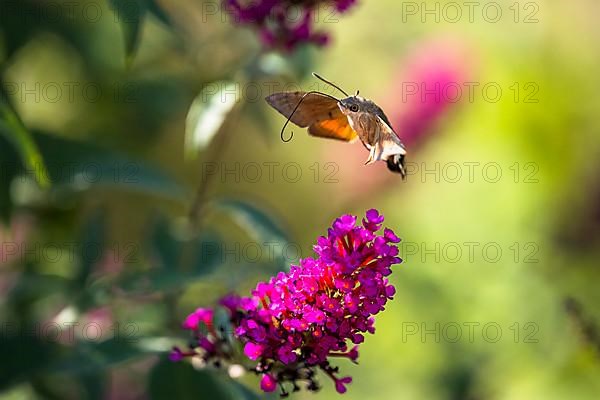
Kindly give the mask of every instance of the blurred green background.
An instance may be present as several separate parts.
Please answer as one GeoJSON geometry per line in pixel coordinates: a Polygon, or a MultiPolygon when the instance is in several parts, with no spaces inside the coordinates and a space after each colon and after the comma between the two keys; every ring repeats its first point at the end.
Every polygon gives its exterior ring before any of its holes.
{"type": "MultiPolygon", "coordinates": [[[[344,398],[511,399],[595,399],[600,391],[600,347],[597,279],[600,236],[600,124],[598,4],[592,0],[516,2],[512,0],[476,3],[473,9],[461,2],[362,0],[346,14],[331,16],[327,9],[317,15],[316,26],[332,34],[327,47],[301,46],[291,53],[264,50],[251,29],[231,23],[223,12],[208,12],[207,2],[175,0],[138,1],[139,8],[121,1],[34,1],[2,2],[0,44],[2,95],[0,126],[0,292],[1,338],[0,397],[10,399],[49,398],[141,399],[146,398],[251,398],[251,394],[225,376],[165,362],[169,347],[185,341],[179,322],[197,306],[210,306],[227,292],[247,293],[259,281],[312,253],[312,245],[338,215],[378,208],[386,217],[386,223],[403,239],[401,254],[405,260],[391,277],[398,294],[376,321],[377,332],[361,346],[360,365],[340,362],[341,370],[355,378],[344,398]],[[363,166],[367,153],[360,144],[333,143],[310,137],[297,127],[292,143],[282,143],[278,137],[284,119],[261,100],[275,89],[298,88],[333,91],[309,75],[312,70],[380,104],[397,127],[412,117],[424,126],[407,137],[409,176],[405,182],[381,165],[363,166]],[[411,94],[410,87],[437,80],[463,90],[457,101],[431,101],[433,94],[411,94]]],[[[328,381],[319,394],[299,393],[295,398],[338,398],[328,381]]],[[[244,382],[254,391],[258,383],[249,377],[244,382]]]]}

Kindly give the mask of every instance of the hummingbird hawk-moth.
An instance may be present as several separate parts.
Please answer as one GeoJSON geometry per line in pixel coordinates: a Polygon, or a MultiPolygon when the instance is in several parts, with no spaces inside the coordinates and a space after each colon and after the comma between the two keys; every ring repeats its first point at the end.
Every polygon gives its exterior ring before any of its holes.
{"type": "Polygon", "coordinates": [[[389,120],[381,108],[372,101],[359,96],[359,91],[352,97],[336,85],[313,73],[314,76],[342,92],[347,97],[339,99],[328,94],[315,91],[304,92],[300,91],[275,93],[265,98],[270,105],[287,118],[286,122],[281,131],[281,137],[284,142],[290,141],[292,137],[286,140],[283,135],[286,127],[290,121],[302,128],[308,128],[308,133],[314,136],[352,142],[360,139],[369,152],[366,165],[379,161],[387,162],[388,169],[399,174],[405,179],[406,171],[404,166],[405,148],[397,133],[393,129],[389,120]]]}

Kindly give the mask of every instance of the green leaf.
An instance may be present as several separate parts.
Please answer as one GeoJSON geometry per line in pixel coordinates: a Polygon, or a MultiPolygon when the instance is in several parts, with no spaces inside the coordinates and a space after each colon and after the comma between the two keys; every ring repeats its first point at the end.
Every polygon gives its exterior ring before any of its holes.
{"type": "Polygon", "coordinates": [[[241,390],[233,391],[220,379],[216,373],[206,370],[195,371],[188,363],[174,363],[167,360],[161,360],[153,369],[150,375],[148,391],[151,399],[169,399],[167,398],[182,400],[188,399],[193,400],[235,400],[252,399],[252,397],[241,397],[244,395],[241,390]]]}
{"type": "Polygon", "coordinates": [[[244,385],[236,381],[232,380],[231,379],[230,388],[234,393],[234,398],[241,400],[260,400],[275,399],[279,397],[278,395],[269,394],[263,393],[261,396],[244,385]]]}
{"type": "Polygon", "coordinates": [[[19,157],[16,151],[6,138],[0,134],[0,213],[0,217],[6,224],[9,221],[13,206],[13,203],[11,195],[11,184],[13,180],[19,173],[22,167],[19,157]]]}
{"type": "Polygon", "coordinates": [[[115,337],[99,343],[94,343],[87,341],[80,341],[74,349],[61,357],[57,357],[52,364],[47,366],[48,372],[56,373],[77,374],[95,374],[108,368],[155,353],[138,344],[136,338],[115,337]]]}
{"type": "Polygon", "coordinates": [[[146,2],[143,0],[110,0],[110,3],[114,11],[116,19],[120,22],[125,42],[126,56],[126,64],[130,66],[132,62],[139,45],[141,34],[141,30],[147,9],[146,2]]]}
{"type": "Polygon", "coordinates": [[[17,311],[16,317],[21,318],[26,318],[26,315],[21,315],[18,313],[24,313],[31,309],[34,304],[47,297],[66,292],[70,289],[71,284],[70,280],[56,275],[44,274],[39,274],[33,271],[31,263],[26,263],[23,272],[20,276],[15,286],[8,292],[7,302],[8,308],[17,311]]]}
{"type": "Polygon", "coordinates": [[[305,44],[298,47],[292,54],[288,61],[292,67],[295,72],[296,76],[298,80],[302,80],[310,75],[313,69],[315,56],[315,50],[314,46],[309,45],[305,44]]]}
{"type": "Polygon", "coordinates": [[[150,293],[158,291],[168,291],[175,290],[195,282],[203,278],[217,268],[222,262],[221,254],[217,251],[203,251],[207,248],[221,249],[221,245],[220,241],[216,236],[207,234],[200,238],[187,242],[182,242],[178,245],[182,250],[179,255],[174,253],[168,256],[178,260],[186,247],[195,250],[195,256],[189,264],[178,265],[174,262],[168,262],[168,268],[163,268],[162,264],[157,268],[153,268],[147,271],[138,271],[127,274],[120,278],[117,285],[127,292],[142,293],[150,293]]]}
{"type": "Polygon", "coordinates": [[[132,159],[124,155],[108,150],[87,142],[70,140],[42,133],[35,133],[34,138],[42,152],[43,157],[49,161],[48,170],[50,177],[54,183],[53,189],[57,191],[70,192],[84,191],[94,187],[102,186],[115,187],[131,191],[157,195],[176,200],[185,200],[188,194],[185,189],[162,171],[145,162],[132,159]]]}
{"type": "Polygon", "coordinates": [[[252,101],[245,104],[244,112],[254,124],[256,126],[255,128],[261,135],[264,139],[267,144],[271,144],[273,139],[272,130],[271,119],[267,116],[266,111],[264,104],[260,102],[252,101]]]}
{"type": "Polygon", "coordinates": [[[102,400],[107,398],[107,393],[110,388],[110,381],[107,371],[95,373],[84,373],[76,375],[61,375],[49,373],[41,374],[30,380],[28,383],[35,391],[37,395],[36,399],[53,400],[61,400],[69,398],[74,398],[74,395],[80,396],[79,398],[90,400],[102,400]]]}
{"type": "Polygon", "coordinates": [[[2,55],[9,59],[17,53],[32,40],[38,40],[41,32],[48,33],[58,36],[76,50],[83,58],[89,66],[107,68],[106,59],[107,52],[100,52],[97,45],[98,41],[103,39],[104,29],[91,29],[90,22],[91,15],[84,11],[88,4],[84,3],[65,1],[4,1],[0,2],[1,7],[0,14],[0,25],[2,32],[2,55]]]}
{"type": "Polygon", "coordinates": [[[80,264],[78,273],[74,280],[75,286],[79,288],[84,287],[95,265],[103,253],[105,245],[105,237],[106,233],[105,216],[102,211],[96,211],[86,222],[80,236],[79,260],[80,264]]]}
{"type": "MultiPolygon", "coordinates": [[[[289,244],[289,240],[288,236],[273,219],[271,216],[251,204],[237,200],[221,199],[210,204],[217,209],[225,211],[232,219],[238,225],[246,231],[251,238],[261,245],[267,244],[273,248],[276,252],[285,248],[289,244]]],[[[279,270],[287,269],[285,258],[283,252],[275,254],[279,270]]]]}
{"type": "Polygon", "coordinates": [[[256,240],[263,241],[267,241],[288,242],[287,235],[279,225],[274,221],[272,217],[252,204],[240,200],[220,199],[211,204],[218,209],[224,210],[240,227],[244,228],[249,235],[256,240]]]}
{"type": "MultiPolygon", "coordinates": [[[[55,346],[50,343],[43,342],[33,336],[36,334],[23,334],[27,331],[18,331],[25,328],[21,326],[15,326],[9,323],[5,323],[3,335],[0,341],[0,353],[5,361],[0,364],[0,391],[26,379],[29,379],[39,372],[52,358],[55,353],[55,346]]],[[[29,332],[34,331],[31,327],[29,332]]]]}
{"type": "Polygon", "coordinates": [[[254,61],[246,66],[246,73],[253,77],[264,76],[275,76],[284,77],[288,80],[296,82],[309,76],[313,69],[316,49],[312,45],[306,44],[298,46],[292,53],[287,54],[283,54],[276,52],[268,52],[263,54],[254,61]]]}
{"type": "Polygon", "coordinates": [[[106,373],[99,372],[101,373],[82,374],[79,377],[78,381],[83,390],[86,394],[86,398],[90,400],[101,400],[106,399],[109,386],[109,379],[106,373]]]}
{"type": "Polygon", "coordinates": [[[52,379],[49,375],[40,375],[31,378],[28,383],[32,388],[35,392],[39,398],[47,400],[61,400],[66,397],[63,391],[65,389],[65,385],[57,384],[56,379],[52,379]]]}
{"type": "Polygon", "coordinates": [[[0,134],[2,134],[15,146],[19,153],[22,161],[26,166],[28,171],[32,171],[36,180],[41,187],[46,188],[50,186],[50,181],[43,158],[31,134],[26,128],[9,102],[3,87],[0,96],[0,134]]]}
{"type": "Polygon", "coordinates": [[[190,269],[196,275],[205,275],[210,273],[216,269],[223,262],[221,250],[223,247],[223,242],[217,234],[211,231],[205,233],[191,243],[191,247],[195,250],[195,256],[192,265],[183,267],[190,269]],[[214,250],[216,251],[206,251],[208,250],[214,250]]]}
{"type": "Polygon", "coordinates": [[[234,328],[231,323],[229,311],[223,307],[219,306],[214,308],[213,321],[213,325],[217,331],[223,333],[225,337],[229,337],[232,333],[234,328]]]}
{"type": "Polygon", "coordinates": [[[168,14],[164,12],[163,8],[154,0],[145,0],[148,11],[156,18],[160,21],[165,25],[172,28],[172,23],[171,19],[168,14]]]}
{"type": "Polygon", "coordinates": [[[195,159],[200,151],[207,147],[223,125],[228,115],[237,103],[239,96],[239,89],[237,84],[233,82],[221,81],[208,84],[194,100],[189,109],[186,120],[186,133],[185,148],[187,159],[195,159]]]}
{"type": "Polygon", "coordinates": [[[179,264],[182,247],[182,242],[174,237],[171,226],[166,218],[162,217],[156,221],[152,230],[152,235],[150,239],[149,249],[157,259],[158,257],[159,267],[167,269],[176,268],[179,264]]]}

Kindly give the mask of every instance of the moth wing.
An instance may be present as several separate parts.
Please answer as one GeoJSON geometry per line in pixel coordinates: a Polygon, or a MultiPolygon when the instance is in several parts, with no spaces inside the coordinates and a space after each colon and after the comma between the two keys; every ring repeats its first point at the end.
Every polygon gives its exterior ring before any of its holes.
{"type": "Polygon", "coordinates": [[[357,133],[351,127],[346,116],[341,113],[338,108],[335,119],[329,119],[318,122],[311,125],[308,130],[311,135],[319,137],[334,139],[350,142],[355,141],[358,137],[357,133]]]}
{"type": "Polygon", "coordinates": [[[387,121],[378,116],[377,116],[380,133],[378,140],[379,159],[386,161],[388,169],[393,172],[398,173],[405,179],[407,174],[405,167],[405,160],[406,150],[399,137],[387,121]]]}
{"type": "Polygon", "coordinates": [[[387,122],[379,116],[374,114],[364,114],[358,119],[363,133],[361,139],[365,145],[371,152],[368,162],[372,162],[382,160],[387,160],[390,156],[399,155],[405,155],[406,151],[404,146],[395,132],[387,122]]]}
{"type": "Polygon", "coordinates": [[[377,116],[376,121],[378,126],[379,132],[378,143],[382,150],[382,155],[381,159],[386,159],[392,155],[406,155],[406,150],[404,146],[399,137],[389,124],[383,120],[380,116],[377,116]]]}
{"type": "Polygon", "coordinates": [[[285,117],[289,119],[293,112],[294,114],[289,120],[300,127],[307,127],[315,123],[328,119],[336,119],[337,113],[342,114],[340,113],[337,100],[317,93],[306,94],[306,92],[287,92],[275,93],[269,96],[264,100],[285,117]],[[301,100],[302,102],[299,107],[298,105],[301,100]]]}
{"type": "Polygon", "coordinates": [[[380,130],[384,134],[382,135],[386,140],[390,140],[395,143],[405,151],[405,148],[397,133],[393,129],[388,122],[381,118],[381,116],[377,116],[377,120],[380,130]]]}

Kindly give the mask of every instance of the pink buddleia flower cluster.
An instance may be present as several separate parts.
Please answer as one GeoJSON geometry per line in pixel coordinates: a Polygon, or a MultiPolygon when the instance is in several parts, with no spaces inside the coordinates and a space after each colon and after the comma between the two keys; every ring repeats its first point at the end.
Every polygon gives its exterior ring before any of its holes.
{"type": "Polygon", "coordinates": [[[325,5],[332,7],[337,13],[344,13],[355,4],[357,0],[224,0],[224,6],[234,18],[237,23],[254,26],[258,29],[262,42],[269,47],[276,47],[290,50],[303,43],[314,43],[318,45],[324,45],[328,43],[329,37],[327,33],[314,30],[314,23],[318,18],[318,6],[325,5]]]}
{"type": "MultiPolygon", "coordinates": [[[[332,379],[339,394],[346,392],[346,385],[352,381],[352,377],[339,377],[337,368],[330,364],[332,358],[345,357],[356,363],[358,356],[358,345],[364,341],[364,334],[375,332],[374,316],[385,309],[386,302],[394,297],[395,290],[388,280],[393,265],[403,262],[398,256],[397,243],[401,240],[388,228],[378,235],[384,219],[376,210],[369,210],[359,226],[355,216],[345,215],[335,220],[327,235],[318,238],[314,250],[319,257],[302,259],[299,266],[292,266],[288,273],[280,273],[268,281],[259,283],[250,297],[227,296],[220,303],[227,311],[234,339],[239,345],[248,361],[254,362],[247,369],[261,376],[261,389],[269,393],[280,387],[282,395],[287,395],[287,389],[300,390],[300,383],[305,381],[307,390],[314,391],[320,389],[315,375],[318,368],[332,379]]],[[[176,348],[170,356],[175,362],[187,356],[201,356],[204,362],[221,362],[234,359],[235,346],[228,344],[222,332],[214,332],[212,310],[202,308],[189,315],[182,326],[195,332],[194,348],[187,354],[176,348]],[[205,327],[207,332],[201,333],[200,327],[205,327]]]]}

